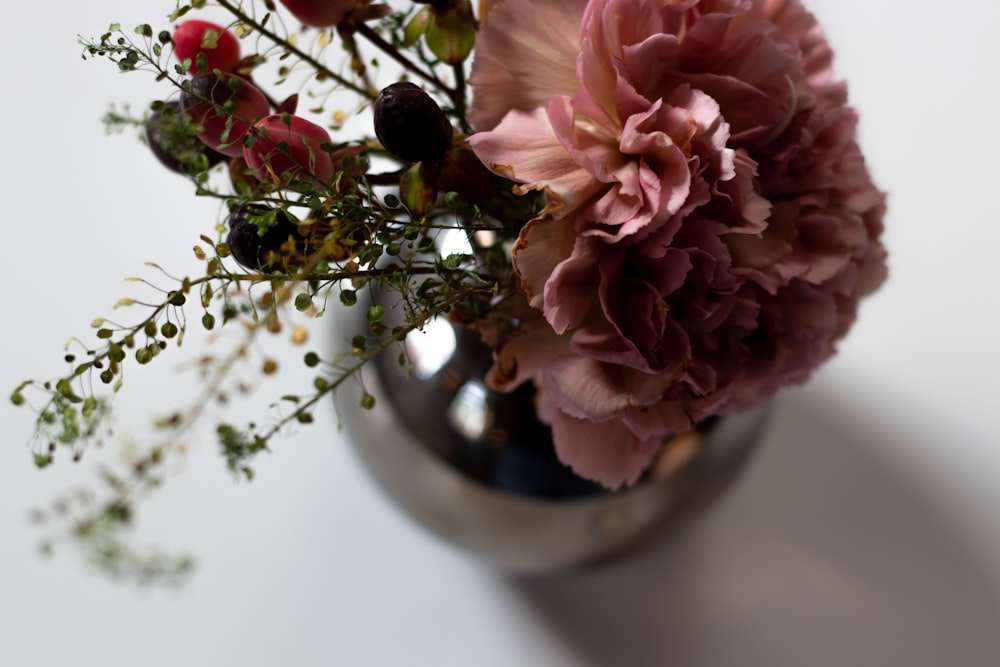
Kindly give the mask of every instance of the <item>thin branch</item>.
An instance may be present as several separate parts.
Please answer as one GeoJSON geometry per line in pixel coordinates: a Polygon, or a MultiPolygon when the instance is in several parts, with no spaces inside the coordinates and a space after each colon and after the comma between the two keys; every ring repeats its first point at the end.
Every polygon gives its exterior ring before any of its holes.
{"type": "Polygon", "coordinates": [[[319,72],[335,81],[341,85],[369,100],[374,100],[376,94],[346,79],[328,68],[322,63],[293,45],[286,39],[282,38],[245,13],[238,7],[228,0],[217,0],[218,4],[226,9],[241,21],[313,67],[319,72]]]}
{"type": "Polygon", "coordinates": [[[394,47],[386,41],[367,25],[360,23],[356,25],[356,31],[367,39],[375,46],[392,58],[407,71],[430,83],[440,90],[450,95],[452,91],[433,73],[426,72],[404,56],[394,47]]]}

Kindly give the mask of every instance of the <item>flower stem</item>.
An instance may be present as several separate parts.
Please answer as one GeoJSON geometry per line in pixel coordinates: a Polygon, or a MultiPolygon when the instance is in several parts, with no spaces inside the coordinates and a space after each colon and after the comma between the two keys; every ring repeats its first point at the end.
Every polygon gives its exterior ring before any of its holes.
{"type": "Polygon", "coordinates": [[[352,31],[342,31],[340,34],[351,55],[352,61],[352,66],[360,77],[365,88],[377,95],[377,91],[370,78],[352,31]]]}
{"type": "Polygon", "coordinates": [[[356,31],[403,67],[407,71],[427,81],[442,91],[450,93],[448,88],[436,75],[423,70],[404,56],[392,45],[385,40],[368,26],[359,22],[356,27],[356,31]]]}
{"type": "Polygon", "coordinates": [[[463,132],[467,133],[471,133],[472,129],[468,122],[466,108],[466,83],[464,65],[463,63],[458,63],[453,66],[455,81],[455,90],[449,93],[455,109],[456,115],[460,120],[463,132]]]}
{"type": "Polygon", "coordinates": [[[367,99],[374,100],[377,94],[350,81],[328,68],[315,58],[302,51],[262,25],[228,0],[217,0],[219,5],[227,10],[241,21],[313,67],[319,72],[343,86],[367,99]]]}

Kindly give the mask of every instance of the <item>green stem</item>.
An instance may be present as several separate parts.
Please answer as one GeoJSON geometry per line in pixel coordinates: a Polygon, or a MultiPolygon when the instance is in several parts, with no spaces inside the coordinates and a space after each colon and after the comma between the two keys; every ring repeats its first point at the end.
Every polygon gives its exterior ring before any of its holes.
{"type": "Polygon", "coordinates": [[[377,94],[377,90],[373,84],[368,74],[367,68],[365,65],[355,39],[353,33],[345,31],[341,33],[341,37],[348,49],[352,59],[352,66],[356,71],[366,89],[377,94]]]}
{"type": "Polygon", "coordinates": [[[450,95],[452,91],[434,74],[424,71],[404,56],[394,47],[368,26],[360,22],[356,27],[356,31],[403,67],[407,71],[421,78],[450,95]]]}
{"type": "Polygon", "coordinates": [[[454,75],[456,80],[455,89],[449,93],[462,127],[463,132],[467,133],[471,133],[472,129],[467,120],[466,105],[466,83],[464,67],[464,63],[458,63],[453,66],[454,75]]]}

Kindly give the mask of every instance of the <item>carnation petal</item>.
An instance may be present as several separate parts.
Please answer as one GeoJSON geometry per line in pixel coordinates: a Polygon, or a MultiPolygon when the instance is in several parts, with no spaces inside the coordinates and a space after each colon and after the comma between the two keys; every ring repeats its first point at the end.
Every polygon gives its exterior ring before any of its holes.
{"type": "Polygon", "coordinates": [[[640,369],[648,364],[635,347],[624,340],[619,331],[608,322],[599,322],[580,328],[573,332],[571,339],[571,352],[604,363],[608,363],[640,369]]]}
{"type": "Polygon", "coordinates": [[[523,323],[517,332],[503,339],[494,350],[494,363],[486,377],[488,384],[501,391],[508,391],[512,390],[530,378],[540,376],[550,359],[569,353],[569,341],[554,334],[544,321],[540,319],[523,323]]]}
{"type": "MultiPolygon", "coordinates": [[[[522,230],[514,250],[514,266],[539,317],[512,320],[527,336],[500,351],[497,364],[518,360],[515,382],[531,377],[539,391],[539,414],[551,423],[560,458],[582,475],[613,487],[636,480],[666,436],[723,411],[751,407],[787,385],[804,381],[831,354],[856,317],[859,300],[886,279],[885,250],[880,241],[886,198],[873,184],[856,141],[857,114],[846,105],[846,87],[832,78],[831,52],[815,19],[795,0],[593,0],[576,3],[579,58],[562,58],[563,77],[574,82],[539,93],[530,110],[505,114],[510,104],[480,87],[499,108],[494,136],[487,132],[477,149],[496,171],[521,180],[520,190],[545,190],[548,207],[522,230]],[[560,345],[522,350],[541,325],[560,345]]],[[[509,0],[531,14],[527,0],[509,0]]],[[[506,35],[495,43],[512,43],[518,36],[506,35]]],[[[488,53],[501,62],[509,53],[488,53]]],[[[533,30],[508,21],[508,28],[533,30]]]]}
{"type": "MultiPolygon", "coordinates": [[[[599,275],[596,269],[599,259],[588,239],[581,236],[576,238],[572,253],[556,265],[544,286],[543,297],[543,308],[546,319],[557,333],[562,333],[570,328],[578,325],[591,308],[593,297],[599,283],[599,275]]],[[[565,220],[559,223],[564,230],[572,230],[565,220]]],[[[522,255],[520,265],[526,260],[522,255]]]]}
{"type": "Polygon", "coordinates": [[[513,262],[521,279],[521,285],[531,305],[541,311],[544,306],[544,289],[558,265],[571,253],[576,240],[572,221],[575,216],[571,213],[569,218],[556,218],[546,215],[529,221],[522,229],[512,251],[513,262]]]}
{"type": "Polygon", "coordinates": [[[478,36],[469,82],[473,89],[473,100],[469,115],[472,124],[479,130],[493,129],[509,110],[515,109],[528,110],[546,106],[553,95],[559,93],[572,94],[576,91],[575,62],[579,53],[579,26],[587,0],[563,0],[539,3],[532,0],[506,0],[491,7],[478,36]]]}
{"type": "Polygon", "coordinates": [[[574,417],[599,421],[619,416],[632,409],[644,409],[657,403],[683,377],[684,369],[679,367],[658,373],[652,373],[624,366],[603,363],[588,357],[573,355],[565,355],[550,359],[539,378],[549,398],[559,409],[574,417]]]}
{"type": "Polygon", "coordinates": [[[615,419],[596,422],[572,417],[556,409],[552,419],[553,439],[559,459],[583,477],[596,481],[611,490],[634,484],[661,448],[662,438],[657,437],[642,439],[635,436],[622,421],[615,419]]]}
{"type": "Polygon", "coordinates": [[[600,188],[600,184],[572,158],[552,129],[545,109],[540,108],[529,111],[512,110],[493,130],[474,134],[469,138],[469,142],[477,156],[494,172],[509,179],[530,184],[538,188],[546,186],[559,196],[562,203],[572,207],[600,188]]]}

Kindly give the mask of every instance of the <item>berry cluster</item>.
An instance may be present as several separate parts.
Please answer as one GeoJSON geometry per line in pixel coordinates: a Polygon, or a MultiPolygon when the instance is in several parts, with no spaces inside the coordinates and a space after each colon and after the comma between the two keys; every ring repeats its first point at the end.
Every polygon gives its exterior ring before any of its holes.
{"type": "MultiPolygon", "coordinates": [[[[252,82],[241,58],[239,39],[220,25],[201,20],[182,21],[172,34],[175,56],[193,77],[183,87],[179,101],[161,102],[147,124],[147,139],[154,153],[166,167],[184,174],[199,173],[228,158],[232,180],[258,188],[263,182],[274,188],[304,192],[324,192],[343,167],[342,158],[359,153],[359,149],[335,149],[326,129],[296,114],[297,95],[276,104],[252,82]],[[167,132],[178,122],[191,123],[186,132],[167,132]]],[[[455,150],[455,133],[450,121],[435,100],[412,82],[395,82],[381,91],[374,102],[374,130],[385,149],[400,161],[419,164],[411,177],[402,179],[403,193],[416,192],[406,204],[418,214],[437,196],[438,181],[473,201],[482,199],[468,183],[480,180],[490,186],[490,177],[475,159],[472,171],[480,177],[470,181],[468,151],[455,150]]],[[[262,225],[258,222],[265,217],[274,223],[274,211],[264,206],[242,206],[230,213],[228,243],[237,262],[249,270],[270,272],[285,270],[301,261],[304,241],[308,247],[317,243],[316,230],[297,231],[298,227],[283,211],[278,224],[262,225]]],[[[332,26],[344,21],[346,8],[336,4],[283,0],[288,9],[308,26],[332,26]]]]}
{"type": "MultiPolygon", "coordinates": [[[[505,241],[541,207],[537,199],[514,197],[513,184],[490,172],[470,149],[466,65],[478,25],[470,0],[443,0],[396,9],[374,0],[278,0],[212,0],[213,11],[227,11],[232,18],[214,23],[188,18],[208,3],[187,0],[170,13],[173,30],[157,30],[145,23],[126,33],[116,22],[97,40],[83,41],[85,56],[108,58],[122,72],[145,71],[172,85],[175,92],[152,103],[144,119],[112,111],[105,117],[110,129],[141,126],[154,155],[165,167],[190,179],[199,195],[225,202],[227,216],[216,237],[205,235],[192,249],[204,272],[178,280],[151,302],[124,297],[116,305],[141,312],[130,324],[95,318],[97,345],[77,341],[87,355],[66,354],[67,374],[51,381],[25,380],[15,388],[10,400],[38,412],[32,451],[37,467],[51,466],[61,448],[71,448],[74,459],[112,434],[112,398],[124,385],[126,364],[144,365],[181,343],[197,309],[206,332],[235,323],[236,345],[219,345],[197,361],[204,388],[196,399],[155,423],[162,437],[149,448],[130,456],[123,468],[103,477],[109,503],[85,506],[69,500],[79,515],[59,511],[59,522],[69,522],[75,542],[106,569],[141,577],[179,576],[190,567],[185,559],[148,558],[134,550],[124,532],[138,502],[155,489],[166,468],[184,452],[182,436],[214,406],[253,390],[238,373],[258,361],[262,377],[279,370],[260,338],[287,331],[294,346],[310,340],[306,326],[291,319],[320,317],[329,306],[368,307],[348,350],[328,357],[310,349],[302,361],[315,375],[305,390],[284,393],[270,405],[266,418],[240,425],[218,418],[215,431],[228,468],[242,479],[253,478],[253,458],[290,425],[311,423],[315,410],[376,356],[394,350],[407,335],[446,314],[471,321],[512,280],[505,241]],[[307,119],[331,106],[334,93],[354,93],[357,113],[367,112],[375,126],[334,144],[327,129],[307,119]],[[300,73],[312,74],[293,94],[276,92],[300,73]],[[264,86],[263,63],[272,63],[279,74],[273,86],[264,86]],[[382,62],[404,71],[388,80],[382,62]],[[384,303],[367,303],[369,290],[380,294],[384,303]],[[466,234],[469,246],[456,247],[457,232],[466,234]],[[312,108],[297,114],[299,94],[312,108]]],[[[376,400],[362,387],[359,403],[367,410],[376,400]]]]}
{"type": "MultiPolygon", "coordinates": [[[[147,124],[147,138],[152,150],[164,165],[175,171],[188,174],[209,168],[227,158],[233,180],[258,186],[263,182],[280,189],[322,191],[329,188],[344,156],[358,152],[350,149],[334,150],[329,133],[321,126],[295,114],[297,95],[279,104],[271,102],[241,69],[242,62],[239,41],[233,33],[221,26],[202,20],[188,20],[179,24],[173,33],[174,54],[192,76],[178,100],[160,103],[147,124]],[[193,123],[194,145],[190,134],[165,131],[177,121],[193,123]]],[[[283,216],[282,223],[263,236],[257,234],[258,226],[250,220],[260,216],[261,210],[242,207],[231,214],[229,243],[238,262],[249,270],[272,271],[287,268],[290,257],[278,258],[282,243],[290,238],[299,243],[306,237],[297,233],[288,235],[297,226],[283,216]]],[[[289,2],[289,10],[304,12],[310,25],[319,25],[320,16],[306,11],[310,3],[289,2]]]]}

